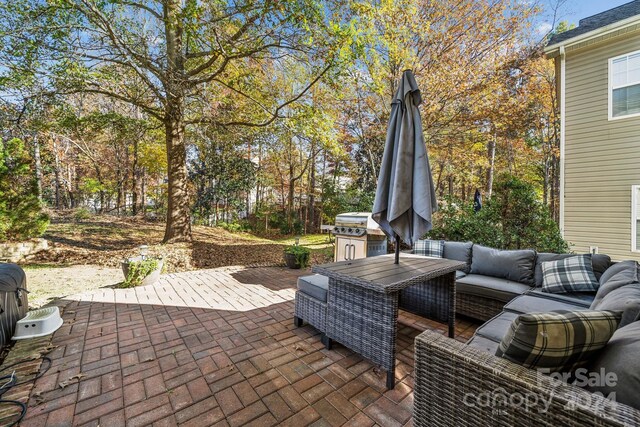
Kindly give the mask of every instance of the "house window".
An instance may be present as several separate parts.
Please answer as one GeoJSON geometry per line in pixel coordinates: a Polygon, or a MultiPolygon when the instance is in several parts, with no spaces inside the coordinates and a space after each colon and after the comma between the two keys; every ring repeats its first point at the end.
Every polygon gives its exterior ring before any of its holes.
{"type": "Polygon", "coordinates": [[[632,227],[631,225],[632,233],[631,239],[632,243],[632,251],[640,251],[640,185],[633,185],[632,188],[632,227]]]}
{"type": "Polygon", "coordinates": [[[640,115],[640,51],[609,59],[609,119],[613,119],[631,116],[640,115]]]}

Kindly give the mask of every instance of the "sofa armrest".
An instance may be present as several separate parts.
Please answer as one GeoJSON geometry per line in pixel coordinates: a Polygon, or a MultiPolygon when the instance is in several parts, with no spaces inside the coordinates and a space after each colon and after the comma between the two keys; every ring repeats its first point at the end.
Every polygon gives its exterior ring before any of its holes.
{"type": "Polygon", "coordinates": [[[452,425],[549,426],[630,426],[640,425],[640,411],[625,405],[612,402],[602,396],[565,383],[451,339],[431,331],[425,331],[415,339],[415,351],[414,426],[452,425]]]}

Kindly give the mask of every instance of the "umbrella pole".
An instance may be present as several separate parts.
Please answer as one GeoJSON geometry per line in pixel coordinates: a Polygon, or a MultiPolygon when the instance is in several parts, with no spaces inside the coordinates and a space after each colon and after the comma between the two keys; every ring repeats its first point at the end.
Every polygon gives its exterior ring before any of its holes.
{"type": "Polygon", "coordinates": [[[399,235],[396,234],[395,239],[395,264],[399,264],[400,245],[400,239],[399,235]]]}

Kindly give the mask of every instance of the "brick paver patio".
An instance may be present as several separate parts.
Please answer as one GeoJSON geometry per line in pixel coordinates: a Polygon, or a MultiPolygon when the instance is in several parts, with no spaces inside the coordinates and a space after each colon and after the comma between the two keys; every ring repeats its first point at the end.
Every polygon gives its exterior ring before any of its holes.
{"type": "MultiPolygon", "coordinates": [[[[53,335],[52,368],[34,384],[23,426],[143,426],[214,426],[301,426],[308,425],[395,426],[410,425],[413,393],[413,338],[427,327],[445,332],[446,326],[402,312],[398,347],[397,387],[391,391],[385,390],[385,376],[369,363],[337,343],[330,352],[324,349],[315,330],[309,326],[294,328],[292,318],[296,276],[309,272],[270,268],[227,268],[166,275],[156,285],[131,289],[104,289],[67,298],[63,316],[66,323],[53,335]]],[[[474,332],[475,324],[458,320],[458,339],[465,340],[474,332]]]]}

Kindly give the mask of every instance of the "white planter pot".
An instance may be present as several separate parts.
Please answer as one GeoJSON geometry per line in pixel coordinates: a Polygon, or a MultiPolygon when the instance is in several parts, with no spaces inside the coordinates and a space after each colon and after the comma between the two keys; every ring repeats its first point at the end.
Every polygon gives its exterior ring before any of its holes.
{"type": "MultiPolygon", "coordinates": [[[[155,284],[159,279],[163,266],[164,262],[161,258],[158,262],[158,267],[144,278],[139,286],[144,286],[151,285],[155,284]]],[[[122,270],[125,278],[126,279],[128,275],[129,268],[129,264],[132,262],[142,261],[142,257],[138,256],[129,258],[121,263],[122,270]]]]}

